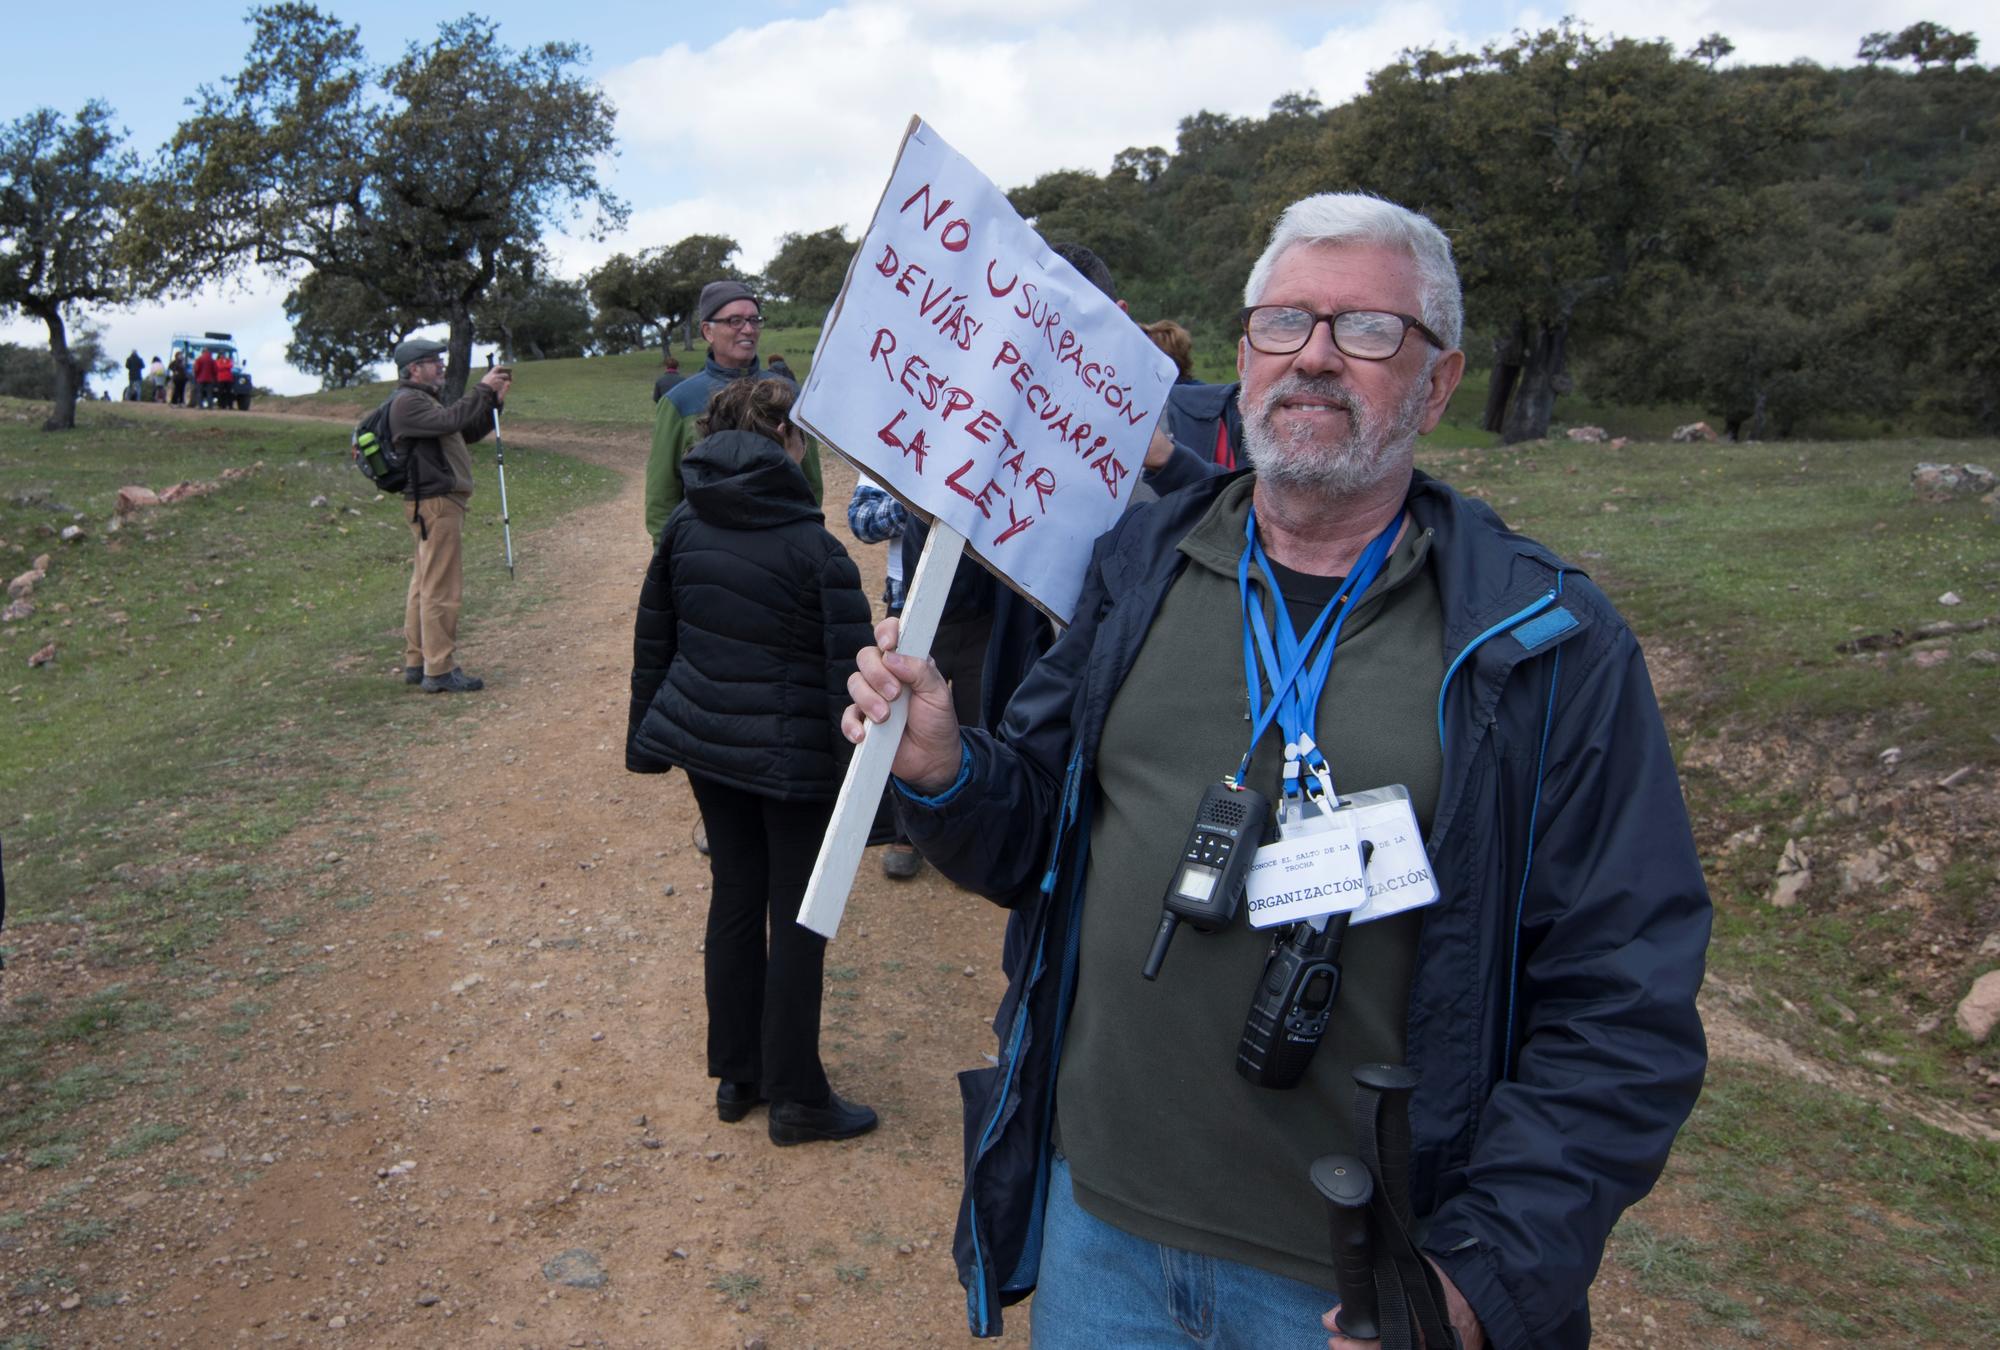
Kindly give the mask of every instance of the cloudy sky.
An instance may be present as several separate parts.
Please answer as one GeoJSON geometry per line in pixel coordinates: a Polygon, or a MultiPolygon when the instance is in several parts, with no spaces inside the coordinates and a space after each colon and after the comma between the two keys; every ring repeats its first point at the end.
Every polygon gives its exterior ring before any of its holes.
{"type": "MultiPolygon", "coordinates": [[[[1103,171],[1122,147],[1172,143],[1179,118],[1199,109],[1255,116],[1285,92],[1310,91],[1331,105],[1360,92],[1368,74],[1411,45],[1480,44],[1575,13],[1601,34],[1666,38],[1683,47],[1716,30],[1736,42],[1736,61],[1849,63],[1860,35],[1929,18],[2000,44],[1984,0],[1768,0],[1746,19],[1713,0],[1594,0],[1539,5],[1493,0],[1414,0],[1389,8],[1266,0],[1250,16],[1206,0],[934,0],[927,3],[764,1],[754,21],[736,22],[745,7],[609,0],[569,5],[500,0],[482,7],[512,47],[565,38],[589,47],[588,69],[617,105],[620,148],[607,177],[633,209],[629,229],[611,241],[554,240],[564,270],[577,275],[607,256],[713,230],[741,241],[743,266],[760,267],[783,233],[843,225],[857,232],[872,212],[909,115],[919,113],[1004,188],[1060,167],[1103,171]]],[[[109,101],[141,153],[149,154],[169,135],[193,89],[239,69],[250,30],[215,7],[198,23],[163,23],[161,7],[110,3],[81,12],[40,4],[7,20],[12,51],[41,58],[18,63],[0,85],[0,118],[11,120],[42,104],[72,112],[91,96],[109,101]]],[[[98,317],[117,356],[135,347],[150,358],[180,329],[234,331],[260,384],[301,393],[316,382],[283,364],[285,279],[252,275],[225,289],[98,317]]],[[[322,8],[357,26],[372,57],[390,59],[453,11],[361,0],[323,0],[322,8]]],[[[41,326],[0,318],[0,339],[45,343],[41,326]]]]}

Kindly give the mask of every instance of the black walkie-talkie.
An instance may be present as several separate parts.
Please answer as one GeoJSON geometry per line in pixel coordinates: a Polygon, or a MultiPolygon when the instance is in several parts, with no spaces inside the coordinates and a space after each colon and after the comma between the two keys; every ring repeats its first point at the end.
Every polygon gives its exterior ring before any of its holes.
{"type": "Polygon", "coordinates": [[[1141,973],[1149,980],[1156,978],[1179,922],[1186,921],[1203,933],[1216,930],[1234,920],[1252,858],[1263,840],[1270,813],[1269,799],[1254,790],[1217,783],[1207,787],[1165,898],[1162,920],[1141,973]]]}
{"type": "Polygon", "coordinates": [[[1236,1064],[1239,1074],[1255,1084],[1276,1089],[1291,1089],[1301,1080],[1327,1025],[1340,985],[1339,953],[1350,916],[1345,913],[1330,916],[1322,932],[1301,921],[1275,943],[1253,997],[1239,1045],[1236,1064]]]}

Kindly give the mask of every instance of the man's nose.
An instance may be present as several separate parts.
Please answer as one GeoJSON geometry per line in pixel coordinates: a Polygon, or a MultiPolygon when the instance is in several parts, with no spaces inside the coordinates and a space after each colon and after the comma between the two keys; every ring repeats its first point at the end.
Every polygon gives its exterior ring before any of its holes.
{"type": "Polygon", "coordinates": [[[1305,373],[1339,372],[1344,369],[1346,358],[1339,350],[1333,339],[1331,319],[1321,319],[1315,323],[1304,346],[1292,356],[1293,369],[1305,373]]]}

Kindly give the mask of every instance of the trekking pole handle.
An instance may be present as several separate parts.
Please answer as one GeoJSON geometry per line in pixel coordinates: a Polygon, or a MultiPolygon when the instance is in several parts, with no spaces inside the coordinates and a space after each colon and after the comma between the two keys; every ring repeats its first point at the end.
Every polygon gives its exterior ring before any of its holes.
{"type": "Polygon", "coordinates": [[[1409,1116],[1409,1100],[1419,1080],[1418,1074],[1407,1066],[1376,1063],[1357,1066],[1352,1073],[1358,1086],[1379,1096],[1380,1104],[1376,1129],[1378,1180],[1391,1210],[1406,1234],[1413,1226],[1410,1174],[1412,1140],[1409,1116]]]}
{"type": "Polygon", "coordinates": [[[1337,1292],[1341,1303],[1334,1322],[1343,1335],[1362,1340],[1378,1339],[1380,1330],[1372,1241],[1369,1226],[1369,1207],[1373,1194],[1373,1181],[1361,1159],[1350,1155],[1327,1154],[1316,1160],[1309,1170],[1310,1179],[1326,1203],[1337,1292]]]}

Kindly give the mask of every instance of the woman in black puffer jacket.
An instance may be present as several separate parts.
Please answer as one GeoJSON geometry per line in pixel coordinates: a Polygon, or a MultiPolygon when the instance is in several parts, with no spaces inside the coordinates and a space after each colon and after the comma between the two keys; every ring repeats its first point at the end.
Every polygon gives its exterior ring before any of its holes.
{"type": "Polygon", "coordinates": [[[708,832],[712,885],[705,946],[709,1074],[716,1079],[719,1118],[733,1123],[768,1099],[770,1138],[780,1144],[853,1137],[875,1127],[877,1115],[832,1093],[818,1055],[824,939],[797,924],[796,914],[842,780],[849,747],[837,728],[857,650],[872,641],[871,612],[853,562],[827,529],[800,468],[804,437],[788,420],[795,388],[782,380],[742,380],[719,389],[698,425],[703,437],[681,462],[686,497],[665,524],[642,590],[637,618],[627,748],[627,769],[647,774],[685,768],[708,832]]]}

